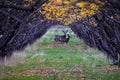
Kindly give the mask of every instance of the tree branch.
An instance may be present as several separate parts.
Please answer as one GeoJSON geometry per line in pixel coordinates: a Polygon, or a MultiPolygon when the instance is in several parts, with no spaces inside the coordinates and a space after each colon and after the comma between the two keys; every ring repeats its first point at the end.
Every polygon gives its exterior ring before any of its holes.
{"type": "Polygon", "coordinates": [[[105,14],[104,15],[115,22],[119,23],[120,25],[120,21],[119,21],[115,19],[110,17],[109,15],[105,14]]]}
{"type": "Polygon", "coordinates": [[[34,8],[30,6],[31,7],[26,7],[19,5],[11,4],[6,2],[2,2],[0,5],[0,8],[11,8],[19,10],[25,10],[30,11],[34,8]],[[3,4],[2,5],[2,3],[3,3],[3,4]]]}
{"type": "Polygon", "coordinates": [[[37,0],[35,4],[31,6],[27,7],[26,7],[19,5],[11,4],[4,1],[0,1],[0,8],[11,8],[15,9],[20,10],[33,11],[34,10],[34,6],[38,5],[39,3],[39,7],[43,5],[41,4],[43,4],[49,0],[37,0]]]}
{"type": "Polygon", "coordinates": [[[21,20],[17,17],[11,14],[6,11],[2,10],[0,10],[0,12],[12,18],[21,23],[23,23],[25,22],[21,20]]]}

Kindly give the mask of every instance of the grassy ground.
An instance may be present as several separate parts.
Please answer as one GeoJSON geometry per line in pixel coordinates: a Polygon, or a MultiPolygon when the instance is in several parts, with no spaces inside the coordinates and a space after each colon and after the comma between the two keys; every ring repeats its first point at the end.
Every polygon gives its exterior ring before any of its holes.
{"type": "Polygon", "coordinates": [[[105,56],[101,54],[102,53],[98,51],[90,48],[85,45],[84,45],[83,41],[80,40],[76,38],[73,33],[69,30],[69,33],[71,36],[70,42],[66,45],[67,44],[59,44],[56,46],[54,46],[53,42],[53,38],[55,34],[62,34],[61,30],[57,31],[56,30],[58,29],[50,29],[46,34],[45,36],[44,36],[34,44],[33,45],[28,47],[22,52],[15,52],[11,59],[5,64],[4,68],[0,68],[5,70],[1,72],[3,73],[0,80],[120,80],[120,68],[119,70],[117,66],[111,66],[110,67],[109,62],[105,57],[105,56]]]}

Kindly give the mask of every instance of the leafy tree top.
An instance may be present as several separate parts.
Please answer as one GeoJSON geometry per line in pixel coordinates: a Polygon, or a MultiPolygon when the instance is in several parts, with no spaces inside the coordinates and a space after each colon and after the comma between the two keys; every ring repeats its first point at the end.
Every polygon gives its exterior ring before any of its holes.
{"type": "Polygon", "coordinates": [[[72,0],[49,0],[48,3],[43,4],[42,8],[39,12],[44,15],[45,15],[45,17],[49,20],[56,20],[64,24],[64,25],[68,25],[73,23],[74,21],[79,20],[80,20],[89,16],[92,16],[97,13],[99,9],[102,5],[102,3],[100,1],[96,0],[96,3],[93,3],[88,1],[72,0]]]}

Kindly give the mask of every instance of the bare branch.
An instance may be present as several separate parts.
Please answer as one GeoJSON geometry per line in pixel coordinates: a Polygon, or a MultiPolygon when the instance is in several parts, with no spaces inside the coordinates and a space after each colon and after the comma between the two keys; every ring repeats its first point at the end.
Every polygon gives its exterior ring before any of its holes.
{"type": "Polygon", "coordinates": [[[0,12],[8,16],[9,16],[17,21],[21,23],[23,23],[25,22],[21,20],[17,17],[11,14],[6,11],[2,10],[0,10],[0,12]]]}
{"type": "Polygon", "coordinates": [[[32,9],[31,5],[30,7],[24,7],[20,5],[9,4],[5,4],[0,6],[2,8],[11,8],[19,10],[26,10],[31,11],[32,9]]]}
{"type": "Polygon", "coordinates": [[[23,10],[30,11],[34,11],[34,6],[38,5],[39,3],[39,7],[43,5],[41,4],[43,4],[49,0],[37,0],[35,4],[31,6],[27,7],[26,7],[19,5],[11,4],[4,1],[3,3],[1,0],[0,7],[1,8],[11,8],[19,10],[23,10]]]}
{"type": "Polygon", "coordinates": [[[110,17],[109,15],[105,14],[104,15],[115,22],[119,23],[120,25],[120,21],[119,21],[115,19],[110,17]]]}

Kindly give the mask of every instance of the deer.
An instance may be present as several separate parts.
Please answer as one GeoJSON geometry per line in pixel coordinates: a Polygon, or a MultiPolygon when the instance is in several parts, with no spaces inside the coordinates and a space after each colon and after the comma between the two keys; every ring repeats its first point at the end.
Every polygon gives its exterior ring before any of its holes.
{"type": "Polygon", "coordinates": [[[69,30],[63,31],[65,30],[61,31],[65,34],[63,35],[55,35],[54,40],[54,42],[61,42],[62,44],[61,40],[63,39],[66,39],[66,34],[68,31],[69,30]]]}
{"type": "Polygon", "coordinates": [[[62,37],[61,35],[57,36],[55,34],[54,41],[55,43],[58,42],[62,43],[60,44],[66,43],[67,44],[70,38],[70,35],[65,33],[62,37]]]}
{"type": "Polygon", "coordinates": [[[70,35],[68,33],[67,36],[68,37],[61,39],[61,43],[66,43],[67,44],[68,43],[70,39],[70,35]]]}

